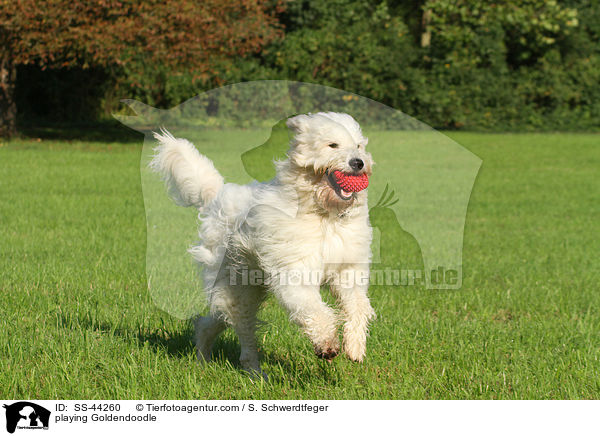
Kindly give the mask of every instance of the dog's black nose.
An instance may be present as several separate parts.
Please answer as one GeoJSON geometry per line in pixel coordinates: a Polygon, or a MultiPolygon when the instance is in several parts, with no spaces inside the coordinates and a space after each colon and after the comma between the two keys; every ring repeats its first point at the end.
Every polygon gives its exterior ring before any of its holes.
{"type": "Polygon", "coordinates": [[[349,161],[349,165],[352,169],[357,171],[362,169],[364,167],[364,163],[361,159],[357,158],[354,158],[349,161]]]}

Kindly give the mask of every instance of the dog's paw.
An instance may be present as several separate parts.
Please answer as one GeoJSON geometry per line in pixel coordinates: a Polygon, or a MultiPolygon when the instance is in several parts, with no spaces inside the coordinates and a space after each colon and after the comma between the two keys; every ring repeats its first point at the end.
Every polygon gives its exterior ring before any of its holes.
{"type": "Polygon", "coordinates": [[[320,358],[322,358],[328,361],[332,361],[339,353],[339,349],[334,349],[328,348],[330,349],[316,351],[316,355],[320,358]]]}
{"type": "Polygon", "coordinates": [[[366,352],[366,346],[363,340],[349,340],[348,341],[346,337],[344,340],[343,349],[344,352],[349,359],[355,362],[362,362],[365,356],[366,352]]]}
{"type": "Polygon", "coordinates": [[[336,339],[325,343],[320,345],[315,345],[315,354],[320,358],[330,361],[338,355],[340,351],[340,347],[339,342],[336,337],[336,339]]]}
{"type": "Polygon", "coordinates": [[[344,345],[344,355],[345,353],[348,358],[354,362],[362,362],[365,357],[366,352],[365,347],[356,346],[354,345],[349,345],[351,346],[344,345]]]}

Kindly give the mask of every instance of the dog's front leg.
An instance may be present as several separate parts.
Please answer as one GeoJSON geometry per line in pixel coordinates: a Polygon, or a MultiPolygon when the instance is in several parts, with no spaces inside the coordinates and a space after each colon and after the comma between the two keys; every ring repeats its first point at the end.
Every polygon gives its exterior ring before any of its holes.
{"type": "Polygon", "coordinates": [[[361,265],[351,268],[346,268],[341,271],[337,280],[335,280],[331,287],[333,292],[339,300],[345,318],[343,338],[343,351],[351,360],[361,362],[366,354],[366,342],[369,322],[376,316],[367,295],[369,278],[369,268],[361,265]]]}
{"type": "Polygon", "coordinates": [[[333,310],[322,301],[320,293],[320,284],[296,283],[296,278],[284,274],[278,277],[278,283],[273,286],[273,291],[280,302],[289,313],[292,321],[299,325],[312,341],[317,356],[330,360],[338,354],[340,347],[337,332],[337,319],[333,310]]]}

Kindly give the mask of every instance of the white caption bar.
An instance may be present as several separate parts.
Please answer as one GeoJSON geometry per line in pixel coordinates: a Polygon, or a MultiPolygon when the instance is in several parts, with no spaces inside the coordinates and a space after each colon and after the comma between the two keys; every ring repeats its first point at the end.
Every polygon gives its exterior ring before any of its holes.
{"type": "Polygon", "coordinates": [[[389,434],[391,429],[396,434],[474,435],[557,434],[591,434],[598,431],[596,419],[599,403],[590,401],[310,401],[269,401],[172,401],[168,400],[104,401],[0,400],[5,407],[0,419],[1,430],[21,436],[36,434],[33,430],[45,430],[42,435],[114,435],[139,433],[170,434],[195,430],[205,434],[209,432],[272,435],[311,433],[341,433],[372,435],[389,434]]]}

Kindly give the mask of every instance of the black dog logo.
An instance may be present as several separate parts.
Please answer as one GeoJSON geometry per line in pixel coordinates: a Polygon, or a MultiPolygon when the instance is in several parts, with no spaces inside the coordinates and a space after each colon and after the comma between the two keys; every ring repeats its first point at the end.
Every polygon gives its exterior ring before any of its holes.
{"type": "Polygon", "coordinates": [[[13,433],[17,427],[22,428],[31,428],[29,429],[42,428],[47,429],[49,425],[50,411],[34,403],[22,401],[3,406],[6,410],[6,426],[8,433],[13,433]]]}

